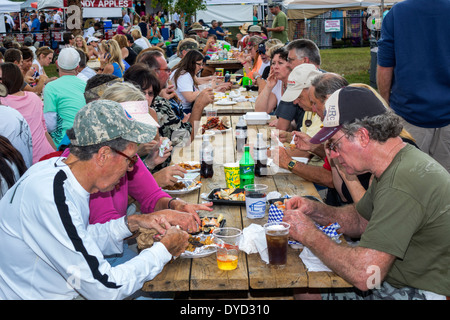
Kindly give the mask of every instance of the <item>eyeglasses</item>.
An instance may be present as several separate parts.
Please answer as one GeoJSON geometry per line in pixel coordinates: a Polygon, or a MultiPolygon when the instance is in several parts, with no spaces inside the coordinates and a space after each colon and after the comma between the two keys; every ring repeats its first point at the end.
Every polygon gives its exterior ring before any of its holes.
{"type": "Polygon", "coordinates": [[[203,67],[205,65],[202,63],[196,63],[197,66],[203,67]]]}
{"type": "Polygon", "coordinates": [[[340,138],[333,142],[329,142],[326,144],[326,148],[337,153],[339,152],[338,143],[338,141],[342,139],[342,138],[347,135],[343,134],[340,138]]]}
{"type": "Polygon", "coordinates": [[[171,70],[168,68],[163,68],[165,69],[161,68],[157,68],[154,70],[159,70],[163,71],[167,73],[171,73],[171,70]]]}
{"type": "Polygon", "coordinates": [[[128,165],[129,168],[133,168],[136,163],[138,159],[138,157],[139,156],[135,155],[132,157],[130,157],[123,153],[111,147],[109,148],[118,154],[124,157],[130,161],[128,165]]]}

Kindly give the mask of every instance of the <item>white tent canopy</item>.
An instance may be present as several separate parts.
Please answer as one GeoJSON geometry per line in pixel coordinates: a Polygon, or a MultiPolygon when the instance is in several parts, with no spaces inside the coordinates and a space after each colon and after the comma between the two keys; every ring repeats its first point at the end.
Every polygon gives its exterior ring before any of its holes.
{"type": "Polygon", "coordinates": [[[251,0],[247,1],[239,0],[205,0],[207,9],[203,11],[197,11],[196,16],[196,20],[202,19],[209,24],[211,20],[223,21],[224,26],[239,26],[246,22],[251,22],[253,19],[253,5],[264,5],[264,0],[251,0]]]}
{"type": "Polygon", "coordinates": [[[21,2],[14,2],[6,0],[0,0],[0,13],[19,12],[20,12],[21,8],[20,9],[21,2]]]}
{"type": "Polygon", "coordinates": [[[64,6],[64,1],[62,0],[38,0],[37,3],[38,10],[41,10],[47,8],[63,8],[64,6]]]}
{"type": "Polygon", "coordinates": [[[265,1],[263,0],[247,0],[249,1],[241,0],[205,0],[206,5],[210,5],[231,4],[244,4],[249,5],[247,4],[258,5],[263,5],[265,1]]]}
{"type": "Polygon", "coordinates": [[[31,3],[36,2],[36,0],[28,0],[24,2],[20,5],[20,6],[22,10],[34,9],[31,5],[31,3]]]}
{"type": "Polygon", "coordinates": [[[380,5],[383,1],[385,6],[389,6],[401,1],[403,0],[371,0],[367,1],[343,0],[284,0],[282,5],[288,9],[306,9],[304,10],[313,9],[327,9],[350,8],[364,8],[368,7],[372,5],[380,5]]]}

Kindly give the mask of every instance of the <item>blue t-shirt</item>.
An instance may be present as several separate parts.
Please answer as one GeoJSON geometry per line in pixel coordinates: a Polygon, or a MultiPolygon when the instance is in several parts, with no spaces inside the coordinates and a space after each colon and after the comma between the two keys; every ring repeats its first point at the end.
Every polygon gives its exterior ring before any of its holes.
{"type": "Polygon", "coordinates": [[[33,33],[41,32],[40,31],[40,22],[38,18],[35,18],[32,22],[31,28],[33,29],[33,33]]]}
{"type": "Polygon", "coordinates": [[[450,25],[449,13],[450,9],[450,0],[434,0],[426,1],[426,6],[422,0],[407,0],[395,4],[388,13],[382,23],[381,37],[378,43],[378,64],[383,67],[394,67],[394,72],[390,98],[390,106],[408,122],[419,127],[432,128],[443,127],[450,124],[450,43],[448,36],[450,25]]]}
{"type": "Polygon", "coordinates": [[[221,27],[217,27],[216,30],[216,35],[218,40],[224,40],[224,36],[217,34],[217,30],[218,31],[222,33],[224,33],[224,31],[221,27]]]}

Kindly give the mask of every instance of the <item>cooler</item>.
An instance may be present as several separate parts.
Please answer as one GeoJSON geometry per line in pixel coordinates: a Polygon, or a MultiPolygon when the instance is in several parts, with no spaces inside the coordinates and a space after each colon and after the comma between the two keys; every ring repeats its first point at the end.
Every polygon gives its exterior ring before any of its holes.
{"type": "Polygon", "coordinates": [[[112,29],[112,21],[110,20],[104,20],[103,23],[104,28],[105,32],[108,30],[112,29]]]}

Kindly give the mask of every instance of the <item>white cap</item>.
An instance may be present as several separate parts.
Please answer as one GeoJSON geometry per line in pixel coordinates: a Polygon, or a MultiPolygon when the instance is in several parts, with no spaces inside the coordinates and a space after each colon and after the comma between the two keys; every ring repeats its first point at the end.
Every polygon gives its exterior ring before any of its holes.
{"type": "Polygon", "coordinates": [[[89,43],[94,41],[95,42],[99,42],[100,40],[100,39],[96,37],[92,37],[92,36],[88,38],[87,44],[89,44],[89,43]]]}
{"type": "Polygon", "coordinates": [[[315,77],[322,73],[312,64],[304,63],[297,66],[293,69],[289,75],[288,79],[287,88],[283,95],[281,99],[282,101],[291,102],[298,98],[304,88],[307,88],[311,86],[311,82],[315,77]]]}
{"type": "Polygon", "coordinates": [[[59,68],[66,70],[74,70],[79,64],[80,60],[80,56],[76,49],[72,48],[63,48],[60,53],[57,60],[59,68]]]}

